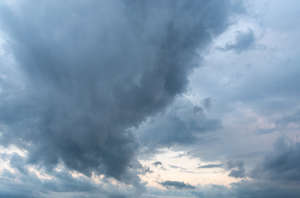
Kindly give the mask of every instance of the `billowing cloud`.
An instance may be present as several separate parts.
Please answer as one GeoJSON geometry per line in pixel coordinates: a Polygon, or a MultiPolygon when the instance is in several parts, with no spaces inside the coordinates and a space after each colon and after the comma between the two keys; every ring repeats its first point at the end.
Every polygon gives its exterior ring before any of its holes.
{"type": "Polygon", "coordinates": [[[127,180],[128,176],[123,176],[131,165],[137,146],[135,139],[128,129],[137,126],[148,117],[164,109],[176,95],[184,91],[187,83],[187,76],[196,65],[191,63],[197,50],[205,48],[215,36],[221,33],[227,27],[231,9],[230,1],[211,0],[177,1],[172,0],[164,1],[97,1],[93,0],[83,1],[36,1],[25,0],[15,3],[11,9],[1,2],[1,27],[11,44],[9,48],[22,75],[24,87],[12,95],[5,95],[1,101],[0,121],[1,125],[1,144],[6,145],[14,144],[29,151],[29,163],[40,164],[51,169],[61,162],[69,168],[88,175],[93,172],[102,173],[115,178],[127,180]]]}
{"type": "Polygon", "coordinates": [[[264,0],[244,1],[246,5],[243,9],[239,0],[180,0],[150,1],[126,0],[46,1],[21,0],[17,1],[1,0],[0,5],[0,197],[62,198],[137,198],[185,197],[200,198],[300,198],[299,124],[300,117],[299,86],[299,28],[296,24],[300,12],[297,0],[288,0],[283,3],[264,0]],[[272,151],[272,146],[280,136],[286,136],[278,141],[272,151]],[[246,15],[233,15],[242,12],[246,15]]]}

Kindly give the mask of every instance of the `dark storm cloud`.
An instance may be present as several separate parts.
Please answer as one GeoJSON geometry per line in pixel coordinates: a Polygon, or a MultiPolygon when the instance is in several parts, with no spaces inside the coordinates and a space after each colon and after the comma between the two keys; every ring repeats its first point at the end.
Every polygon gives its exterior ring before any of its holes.
{"type": "Polygon", "coordinates": [[[165,187],[168,188],[173,188],[181,190],[188,190],[195,189],[195,186],[193,186],[189,184],[183,183],[185,182],[175,181],[163,181],[165,182],[161,182],[160,184],[165,187]]]}
{"type": "Polygon", "coordinates": [[[246,32],[242,32],[238,31],[237,33],[236,40],[232,43],[227,43],[224,48],[220,48],[220,49],[225,51],[232,50],[238,53],[240,53],[246,50],[247,50],[253,46],[255,42],[255,36],[253,30],[250,29],[246,32]]]}
{"type": "MultiPolygon", "coordinates": [[[[201,0],[181,1],[177,0],[155,1],[137,1],[133,0],[99,1],[92,0],[82,1],[48,1],[44,0],[36,1],[25,0],[17,2],[13,10],[1,3],[1,27],[10,41],[9,49],[13,54],[19,67],[23,74],[25,88],[1,100],[0,122],[2,127],[1,145],[15,144],[29,151],[29,162],[43,165],[51,170],[58,162],[62,162],[69,168],[90,175],[93,171],[120,179],[129,166],[137,147],[134,137],[127,129],[139,125],[145,118],[160,111],[173,100],[174,96],[184,91],[187,81],[187,75],[196,66],[191,62],[196,50],[206,47],[212,39],[226,28],[230,9],[230,1],[221,0],[201,0]]],[[[215,124],[215,120],[204,120],[204,128],[215,124]]],[[[174,135],[175,141],[182,137],[174,135]]]]}

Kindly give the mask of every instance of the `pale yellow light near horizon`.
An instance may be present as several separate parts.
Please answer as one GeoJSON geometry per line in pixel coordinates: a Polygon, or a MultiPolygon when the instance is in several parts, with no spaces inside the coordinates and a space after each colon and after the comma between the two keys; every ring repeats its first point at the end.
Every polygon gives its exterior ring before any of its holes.
{"type": "Polygon", "coordinates": [[[144,175],[140,175],[141,179],[149,186],[159,188],[163,188],[159,183],[166,181],[178,181],[195,186],[212,185],[222,185],[230,187],[230,184],[240,181],[240,179],[234,178],[227,175],[230,173],[222,168],[199,168],[200,165],[212,164],[216,164],[221,163],[217,161],[213,162],[206,162],[202,161],[198,158],[193,157],[183,152],[175,151],[168,149],[164,149],[156,155],[150,160],[140,160],[140,163],[145,167],[149,167],[150,171],[144,175]],[[154,165],[155,162],[161,162],[161,165],[154,165]]]}
{"type": "MultiPolygon", "coordinates": [[[[230,173],[222,168],[218,168],[200,169],[199,166],[209,164],[216,164],[221,163],[217,161],[213,162],[206,162],[202,161],[198,158],[190,156],[184,152],[174,151],[170,149],[162,149],[161,151],[149,160],[139,160],[142,165],[146,168],[150,168],[151,171],[144,174],[139,175],[142,181],[146,183],[149,187],[153,187],[163,189],[160,183],[166,181],[178,181],[195,186],[212,185],[222,185],[230,187],[230,184],[240,181],[239,179],[233,178],[227,175],[230,173]],[[161,162],[161,165],[155,166],[153,162],[157,162],[161,162]]],[[[42,170],[38,169],[33,166],[27,166],[28,170],[39,178],[43,180],[50,180],[54,178],[52,177],[42,170]]],[[[13,146],[9,148],[0,147],[0,153],[11,154],[15,153],[24,158],[27,154],[27,152],[16,147],[13,146]]],[[[12,173],[16,173],[14,169],[10,167],[9,162],[4,160],[0,160],[1,163],[0,168],[0,173],[5,169],[12,173]]],[[[98,176],[94,175],[91,180],[98,184],[102,183],[104,176],[102,175],[98,176]]],[[[84,175],[75,171],[71,171],[70,174],[75,178],[81,177],[85,177],[84,175]]],[[[117,180],[111,179],[112,184],[119,186],[123,186],[117,180]]],[[[57,171],[64,168],[58,166],[57,171]]]]}

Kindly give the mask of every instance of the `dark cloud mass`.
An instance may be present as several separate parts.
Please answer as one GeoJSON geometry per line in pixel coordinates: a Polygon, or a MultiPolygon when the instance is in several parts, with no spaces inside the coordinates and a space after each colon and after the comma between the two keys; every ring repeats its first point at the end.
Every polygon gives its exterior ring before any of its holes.
{"type": "Polygon", "coordinates": [[[187,81],[187,75],[195,66],[192,61],[197,49],[202,49],[209,44],[213,37],[222,32],[227,27],[231,1],[221,0],[196,0],[184,1],[178,0],[152,1],[122,0],[109,1],[111,0],[98,1],[94,0],[78,1],[43,0],[39,1],[24,0],[17,2],[12,9],[1,3],[0,7],[1,29],[6,35],[10,44],[9,49],[12,53],[20,70],[23,74],[22,82],[25,87],[1,98],[0,107],[1,144],[7,146],[13,144],[28,150],[30,163],[39,164],[51,170],[61,161],[69,168],[89,175],[93,172],[105,174],[121,180],[128,168],[138,145],[128,128],[138,126],[144,119],[164,109],[176,95],[184,91],[187,81]]]}

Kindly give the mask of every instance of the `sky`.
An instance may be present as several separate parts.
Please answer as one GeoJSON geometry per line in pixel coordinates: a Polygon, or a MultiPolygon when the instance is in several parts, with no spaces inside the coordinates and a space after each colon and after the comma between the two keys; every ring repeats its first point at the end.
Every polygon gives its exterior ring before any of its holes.
{"type": "Polygon", "coordinates": [[[300,192],[300,46],[300,27],[297,22],[300,16],[300,2],[296,0],[279,1],[275,0],[109,0],[50,0],[1,0],[0,5],[0,198],[214,198],[300,198],[300,192]]]}

